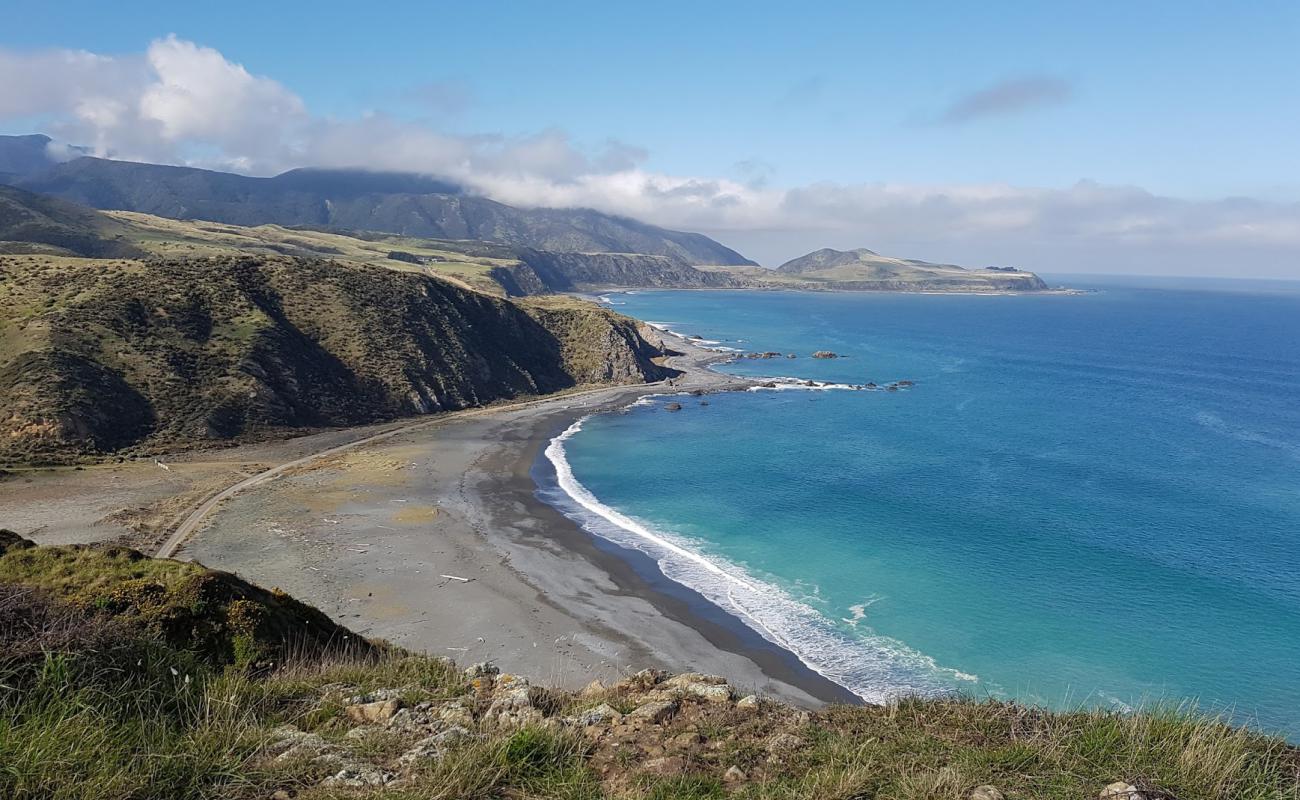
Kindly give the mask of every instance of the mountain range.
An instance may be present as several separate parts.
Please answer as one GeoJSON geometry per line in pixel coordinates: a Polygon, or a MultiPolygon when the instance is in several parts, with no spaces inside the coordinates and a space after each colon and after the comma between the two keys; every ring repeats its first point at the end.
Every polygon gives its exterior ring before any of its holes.
{"type": "Polygon", "coordinates": [[[48,156],[48,138],[41,136],[0,137],[0,182],[103,210],[133,211],[177,219],[195,219],[249,226],[267,224],[372,231],[427,238],[478,240],[559,252],[633,253],[671,257],[687,264],[754,265],[748,259],[702,234],[675,231],[588,209],[520,209],[468,193],[454,183],[420,175],[353,170],[297,169],[267,179],[193,168],[110,160],[83,156],[59,163],[48,156]]]}

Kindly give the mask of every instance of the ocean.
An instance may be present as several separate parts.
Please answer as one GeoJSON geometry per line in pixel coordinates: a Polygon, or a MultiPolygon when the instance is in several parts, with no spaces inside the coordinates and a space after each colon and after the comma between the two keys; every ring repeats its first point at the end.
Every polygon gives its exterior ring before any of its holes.
{"type": "Polygon", "coordinates": [[[585,418],[555,439],[543,456],[554,463],[559,482],[538,494],[596,534],[653,555],[668,577],[690,586],[824,675],[872,702],[917,693],[1015,699],[1057,708],[1185,703],[1294,738],[1300,735],[1300,283],[1105,281],[1095,278],[1053,281],[1097,290],[1076,297],[643,291],[607,295],[616,310],[726,348],[799,354],[799,359],[743,360],[719,368],[735,374],[857,384],[912,380],[916,386],[898,392],[791,389],[645,399],[621,411],[585,418]],[[816,350],[832,350],[844,358],[811,359],[816,350]]]}

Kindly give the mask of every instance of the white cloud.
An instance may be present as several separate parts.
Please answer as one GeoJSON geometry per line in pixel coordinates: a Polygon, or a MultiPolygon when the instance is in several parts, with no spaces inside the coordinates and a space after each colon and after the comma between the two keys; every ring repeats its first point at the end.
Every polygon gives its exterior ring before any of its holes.
{"type": "MultiPolygon", "coordinates": [[[[1155,253],[1165,253],[1188,269],[1224,272],[1225,259],[1246,249],[1295,276],[1300,246],[1300,205],[1251,200],[1191,201],[1155,195],[1139,188],[1082,182],[1063,188],[1026,188],[998,184],[950,185],[822,183],[792,188],[776,188],[769,170],[723,167],[745,179],[665,174],[644,170],[645,149],[611,140],[592,150],[578,146],[564,131],[546,130],[528,136],[454,135],[377,112],[349,120],[312,115],[300,97],[273,79],[253,74],[216,51],[172,36],[152,42],[143,54],[112,56],[69,50],[19,52],[0,49],[0,120],[36,120],[61,142],[88,145],[96,155],[269,174],[298,166],[362,167],[434,173],[507,203],[535,206],[591,207],[665,225],[711,233],[770,264],[818,246],[866,246],[903,255],[979,264],[1010,260],[1032,268],[1099,268],[1098,260],[1140,271],[1155,253]],[[1055,262],[1062,253],[1069,257],[1065,267],[1055,262]]],[[[1069,86],[1038,79],[993,87],[955,104],[948,114],[961,119],[1065,100],[1069,86]]]]}

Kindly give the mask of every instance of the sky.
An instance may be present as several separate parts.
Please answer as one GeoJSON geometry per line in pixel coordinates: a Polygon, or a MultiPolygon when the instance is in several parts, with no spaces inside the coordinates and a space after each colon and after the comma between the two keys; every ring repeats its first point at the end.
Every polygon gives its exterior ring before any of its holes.
{"type": "Polygon", "coordinates": [[[56,7],[0,2],[0,133],[42,132],[105,156],[268,174],[299,166],[358,166],[434,173],[512,205],[588,206],[710,235],[769,266],[821,246],[868,247],[888,254],[975,265],[1008,264],[1038,271],[1300,277],[1300,2],[877,3],[589,2],[258,3],[211,4],[63,2],[56,7]]]}

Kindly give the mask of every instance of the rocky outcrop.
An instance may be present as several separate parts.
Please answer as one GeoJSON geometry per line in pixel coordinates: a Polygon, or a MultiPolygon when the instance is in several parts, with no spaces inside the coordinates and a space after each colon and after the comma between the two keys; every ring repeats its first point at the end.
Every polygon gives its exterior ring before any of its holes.
{"type": "Polygon", "coordinates": [[[400,698],[419,694],[418,688],[397,686],[348,695],[347,685],[328,685],[311,717],[331,728],[337,723],[349,726],[345,734],[329,739],[288,724],[277,729],[257,759],[277,765],[297,763],[323,787],[387,787],[399,790],[432,765],[477,742],[541,730],[582,740],[588,763],[611,792],[626,788],[640,776],[670,778],[711,766],[720,780],[737,787],[769,777],[808,747],[803,733],[811,717],[805,712],[747,695],[737,701],[738,693],[722,677],[692,673],[673,675],[657,670],[643,670],[609,686],[596,682],[576,694],[544,688],[519,675],[502,674],[489,664],[477,664],[462,672],[462,694],[405,704],[400,698]],[[754,742],[740,767],[730,749],[738,742],[754,742]],[[367,745],[371,740],[386,743],[388,751],[367,745]],[[338,709],[335,724],[323,710],[338,709]]]}

